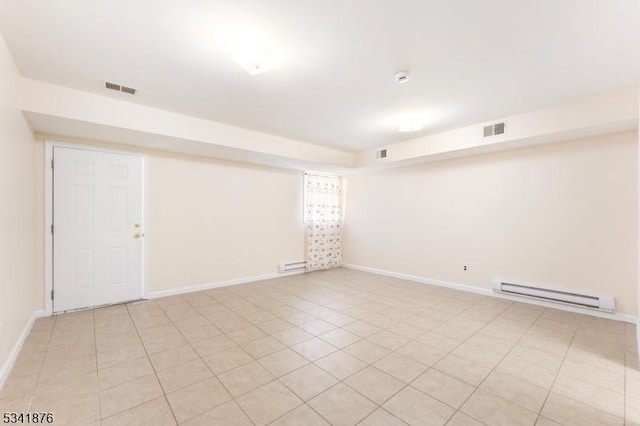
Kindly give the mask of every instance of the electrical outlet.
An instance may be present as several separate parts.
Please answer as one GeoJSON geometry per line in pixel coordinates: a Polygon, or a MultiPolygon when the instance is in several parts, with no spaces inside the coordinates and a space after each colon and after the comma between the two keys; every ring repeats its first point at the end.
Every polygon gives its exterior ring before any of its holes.
{"type": "Polygon", "coordinates": [[[468,268],[467,265],[464,265],[463,268],[464,271],[467,271],[468,268]]]}

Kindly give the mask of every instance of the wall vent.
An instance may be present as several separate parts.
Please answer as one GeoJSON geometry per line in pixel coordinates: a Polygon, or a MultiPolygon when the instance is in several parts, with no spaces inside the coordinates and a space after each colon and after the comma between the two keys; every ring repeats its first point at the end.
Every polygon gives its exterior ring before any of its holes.
{"type": "Polygon", "coordinates": [[[387,158],[387,150],[385,149],[381,149],[383,150],[376,151],[376,158],[378,159],[382,159],[387,158]]]}
{"type": "Polygon", "coordinates": [[[483,127],[483,137],[488,137],[500,135],[505,134],[506,128],[506,123],[504,122],[499,122],[501,123],[497,123],[489,125],[483,127]]]}
{"type": "Polygon", "coordinates": [[[602,296],[588,295],[564,291],[554,290],[527,285],[502,282],[493,282],[493,288],[495,292],[543,300],[581,307],[586,307],[609,312],[615,312],[615,301],[613,297],[609,296],[602,296]]]}
{"type": "Polygon", "coordinates": [[[134,96],[137,90],[137,89],[132,88],[124,86],[110,82],[105,82],[105,87],[108,89],[117,91],[130,94],[134,96]]]}
{"type": "Polygon", "coordinates": [[[291,272],[302,271],[306,270],[306,266],[307,262],[305,261],[299,261],[297,262],[293,262],[283,263],[279,264],[279,269],[280,273],[286,273],[291,272]]]}

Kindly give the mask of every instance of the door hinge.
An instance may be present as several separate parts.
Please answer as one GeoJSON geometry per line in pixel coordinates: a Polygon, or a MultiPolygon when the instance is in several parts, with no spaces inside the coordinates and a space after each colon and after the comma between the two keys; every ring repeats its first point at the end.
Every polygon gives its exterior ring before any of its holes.
{"type": "Polygon", "coordinates": [[[53,236],[54,232],[54,226],[52,223],[51,228],[51,233],[53,236]]]}
{"type": "Polygon", "coordinates": [[[51,167],[53,170],[54,166],[54,159],[51,159],[51,167]]]}
{"type": "Polygon", "coordinates": [[[52,290],[51,293],[51,298],[53,301],[54,297],[54,290],[52,290]]]}

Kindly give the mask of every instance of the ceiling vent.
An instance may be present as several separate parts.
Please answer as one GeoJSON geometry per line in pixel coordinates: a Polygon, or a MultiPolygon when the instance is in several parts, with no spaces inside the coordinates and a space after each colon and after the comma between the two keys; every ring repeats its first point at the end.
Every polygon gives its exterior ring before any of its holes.
{"type": "Polygon", "coordinates": [[[484,126],[483,131],[483,137],[489,137],[494,136],[501,135],[505,134],[506,128],[506,124],[505,122],[501,122],[499,123],[492,124],[490,125],[484,126]]]}
{"type": "Polygon", "coordinates": [[[122,92],[127,93],[133,95],[135,95],[136,91],[136,89],[124,86],[122,86],[121,89],[122,92]]]}
{"type": "Polygon", "coordinates": [[[376,151],[376,158],[378,159],[382,159],[387,158],[387,150],[385,149],[381,149],[383,150],[376,151]]]}
{"type": "Polygon", "coordinates": [[[108,89],[117,91],[130,94],[134,96],[137,90],[137,89],[132,88],[113,83],[109,82],[105,82],[105,87],[108,89]]]}

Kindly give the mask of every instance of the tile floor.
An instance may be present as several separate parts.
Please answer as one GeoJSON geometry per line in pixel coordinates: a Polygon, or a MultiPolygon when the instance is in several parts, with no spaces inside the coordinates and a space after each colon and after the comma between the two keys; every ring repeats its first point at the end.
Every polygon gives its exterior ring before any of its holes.
{"type": "Polygon", "coordinates": [[[38,319],[0,396],[0,411],[52,411],[58,425],[305,425],[535,425],[640,425],[640,382],[633,325],[626,324],[344,269],[337,269],[159,299],[38,319]]]}

